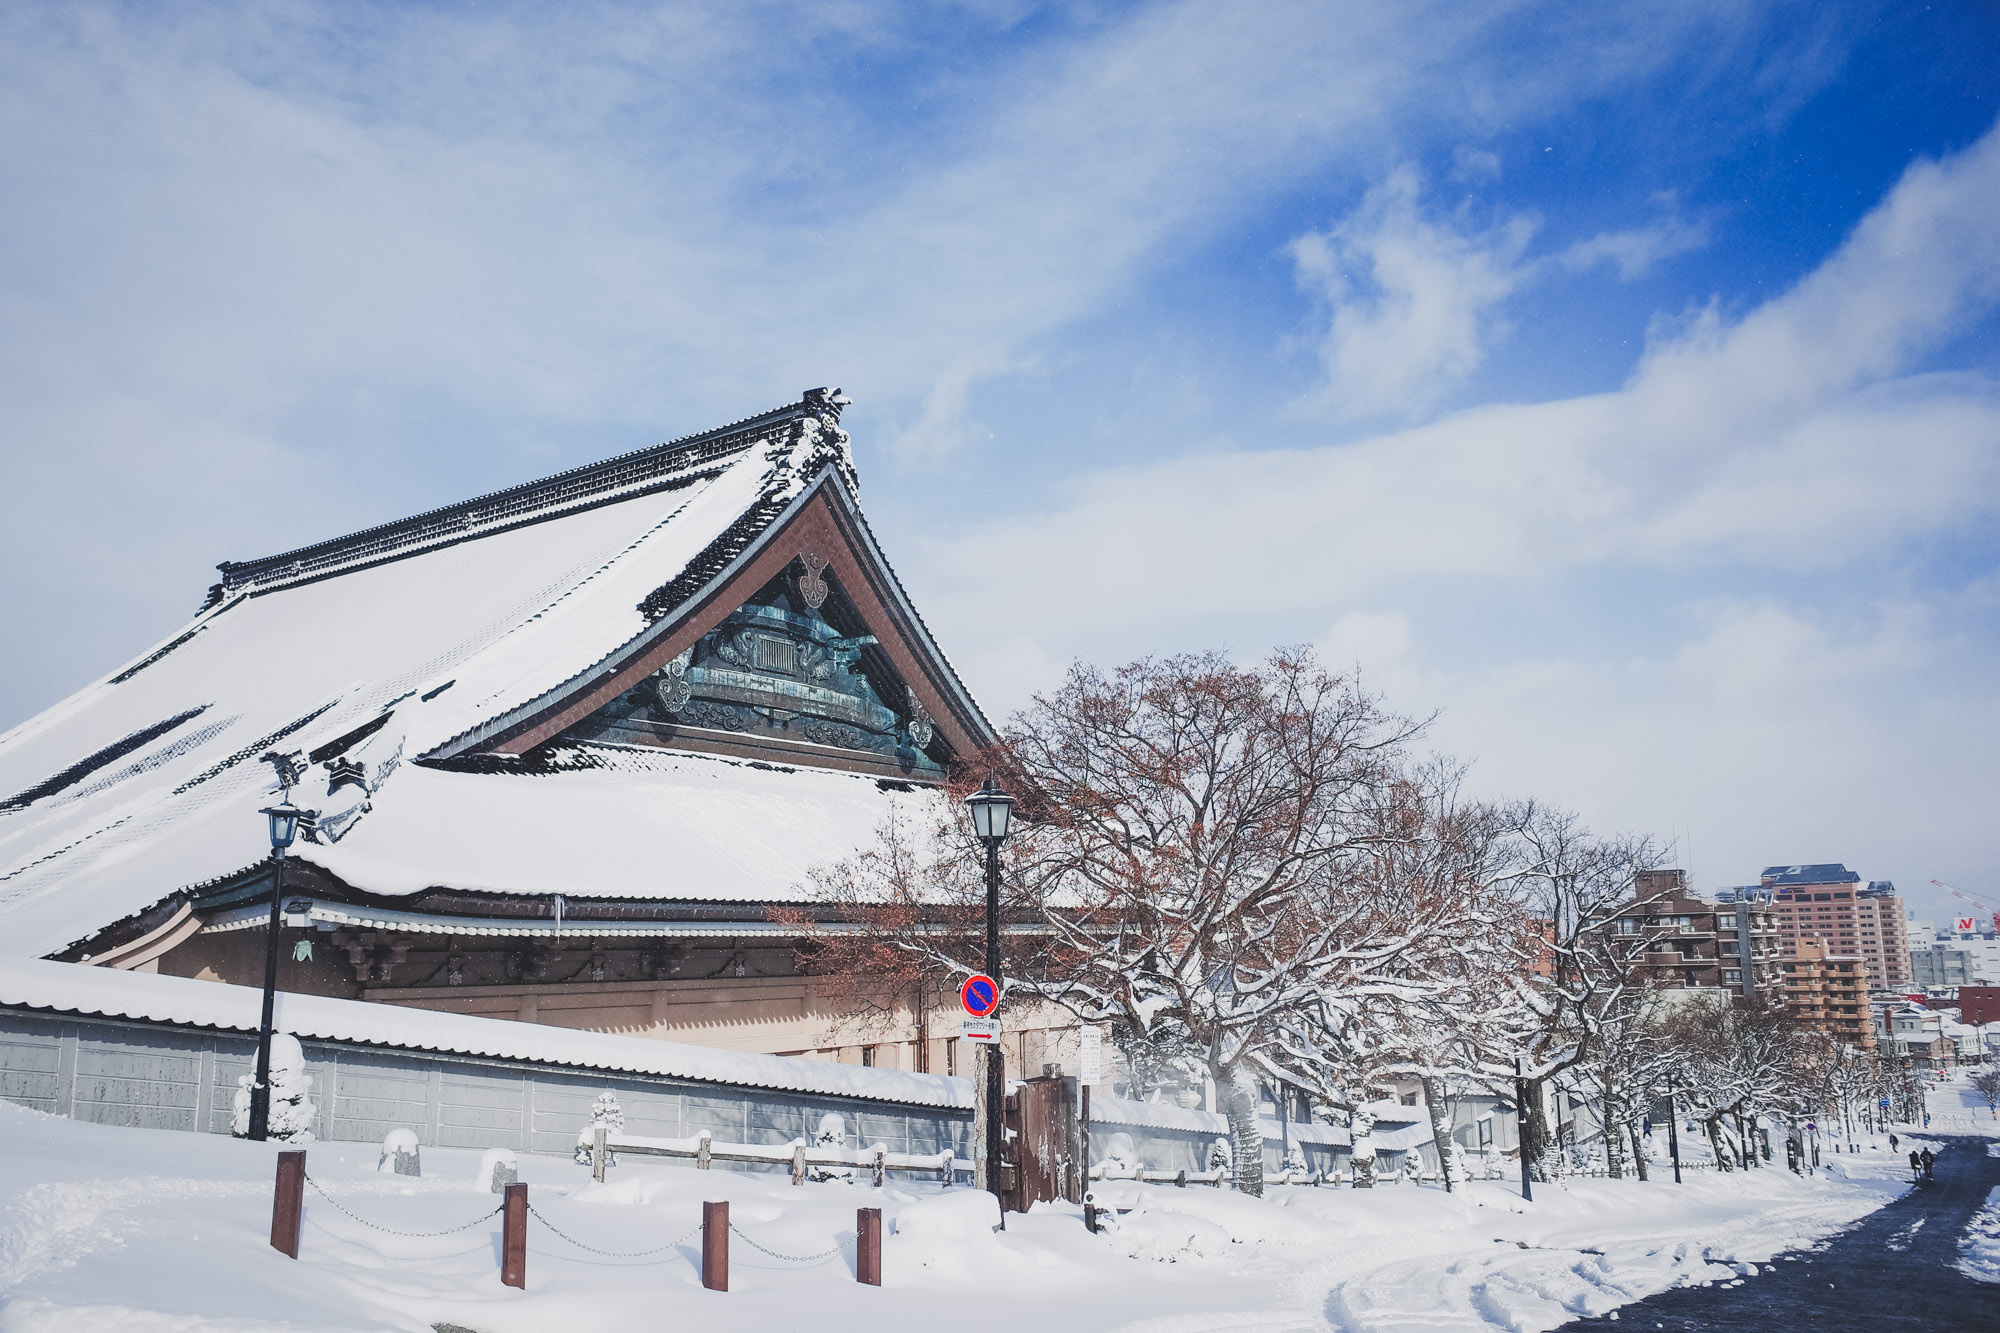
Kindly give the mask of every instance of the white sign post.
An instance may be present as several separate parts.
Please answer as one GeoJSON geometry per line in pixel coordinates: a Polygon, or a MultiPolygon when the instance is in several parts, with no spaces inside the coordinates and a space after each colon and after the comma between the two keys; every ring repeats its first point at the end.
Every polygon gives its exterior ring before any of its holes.
{"type": "Polygon", "coordinates": [[[1102,1078],[1102,1031],[1097,1025],[1085,1025],[1080,1032],[1079,1079],[1082,1084],[1090,1085],[1099,1083],[1102,1078]]]}
{"type": "Polygon", "coordinates": [[[997,1044],[1000,1039],[1001,1028],[997,1018],[992,1016],[978,1018],[967,1016],[962,1021],[962,1036],[969,1041],[991,1044],[997,1044]]]}

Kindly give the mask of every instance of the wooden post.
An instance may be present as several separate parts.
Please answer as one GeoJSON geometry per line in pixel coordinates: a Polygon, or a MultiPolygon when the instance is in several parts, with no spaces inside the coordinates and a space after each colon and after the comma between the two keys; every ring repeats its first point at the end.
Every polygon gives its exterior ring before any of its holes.
{"type": "Polygon", "coordinates": [[[729,1205],[727,1201],[705,1201],[703,1205],[702,1240],[702,1283],[706,1289],[724,1292],[728,1291],[729,1205]]]}
{"type": "Polygon", "coordinates": [[[598,1183],[604,1183],[608,1153],[608,1127],[601,1124],[595,1127],[592,1154],[592,1170],[593,1180],[598,1183]]]}
{"type": "Polygon", "coordinates": [[[881,1286],[881,1228],[882,1216],[880,1208],[863,1208],[857,1209],[857,1282],[877,1286],[881,1286]]]}
{"type": "Polygon", "coordinates": [[[875,1188],[883,1188],[886,1178],[886,1148],[879,1144],[874,1151],[872,1169],[872,1182],[875,1188]]]}
{"type": "Polygon", "coordinates": [[[505,1186],[503,1211],[502,1283],[517,1288],[525,1288],[526,1234],[528,1202],[528,1186],[518,1182],[505,1186]]]}
{"type": "Polygon", "coordinates": [[[1091,1133],[1090,1088],[1089,1084],[1079,1084],[1080,1116],[1080,1162],[1078,1167],[1079,1179],[1079,1198],[1087,1198],[1090,1186],[1091,1133]]]}
{"type": "Polygon", "coordinates": [[[793,1145],[791,1176],[793,1186],[801,1186],[805,1183],[807,1166],[806,1158],[807,1150],[805,1143],[801,1140],[793,1145]]]}
{"type": "Polygon", "coordinates": [[[705,1130],[699,1135],[697,1149],[697,1159],[696,1164],[698,1169],[707,1170],[711,1169],[711,1140],[709,1132],[705,1130]]]}
{"type": "Polygon", "coordinates": [[[286,1151],[278,1153],[270,1241],[272,1247],[292,1258],[297,1258],[300,1235],[306,1156],[305,1151],[286,1151]]]}

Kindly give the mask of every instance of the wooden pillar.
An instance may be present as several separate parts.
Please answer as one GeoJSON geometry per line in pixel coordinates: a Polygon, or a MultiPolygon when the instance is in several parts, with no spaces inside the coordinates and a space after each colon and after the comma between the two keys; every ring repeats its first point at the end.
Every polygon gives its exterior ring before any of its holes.
{"type": "Polygon", "coordinates": [[[513,1183],[505,1187],[503,1206],[502,1283],[517,1288],[525,1288],[526,1233],[528,1202],[528,1186],[524,1183],[513,1183]]]}
{"type": "Polygon", "coordinates": [[[604,1183],[608,1156],[608,1127],[601,1124],[594,1129],[591,1163],[593,1180],[598,1183],[604,1183]]]}
{"type": "Polygon", "coordinates": [[[728,1288],[729,1205],[727,1201],[705,1201],[703,1205],[702,1244],[702,1283],[706,1289],[725,1292],[728,1288]]]}
{"type": "Polygon", "coordinates": [[[270,1241],[272,1247],[292,1258],[297,1258],[300,1235],[306,1156],[305,1151],[286,1151],[278,1153],[270,1241]]]}
{"type": "Polygon", "coordinates": [[[881,1286],[881,1228],[882,1216],[880,1208],[863,1208],[857,1209],[857,1282],[877,1286],[881,1286]]]}

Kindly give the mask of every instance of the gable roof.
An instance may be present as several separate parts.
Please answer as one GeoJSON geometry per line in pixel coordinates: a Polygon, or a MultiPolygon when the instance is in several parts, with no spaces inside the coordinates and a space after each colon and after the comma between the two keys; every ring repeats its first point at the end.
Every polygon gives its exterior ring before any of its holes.
{"type": "Polygon", "coordinates": [[[859,517],[838,396],[821,390],[784,409],[473,501],[261,560],[223,565],[223,580],[194,622],[119,670],[0,737],[0,951],[47,955],[177,893],[242,874],[269,854],[258,809],[275,789],[266,751],[303,751],[310,763],[296,800],[324,811],[325,842],[296,844],[292,852],[366,893],[405,894],[429,886],[616,895],[645,879],[659,896],[748,901],[789,899],[809,866],[849,853],[871,835],[902,783],[667,753],[534,775],[476,771],[464,758],[499,748],[516,755],[555,734],[547,723],[626,679],[741,587],[740,574],[778,557],[774,535],[845,514],[864,549],[842,552],[852,578],[877,584],[911,682],[959,755],[991,742],[993,732],[922,625],[859,517]],[[723,807],[772,815],[754,830],[712,814],[723,807]],[[619,817],[580,822],[574,815],[594,801],[619,817]]]}

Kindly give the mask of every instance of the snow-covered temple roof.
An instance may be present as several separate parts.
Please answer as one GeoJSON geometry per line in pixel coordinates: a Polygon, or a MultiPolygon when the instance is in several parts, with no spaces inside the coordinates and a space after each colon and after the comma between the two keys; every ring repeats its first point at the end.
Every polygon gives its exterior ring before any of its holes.
{"type": "Polygon", "coordinates": [[[889,739],[875,756],[854,748],[861,731],[822,728],[760,759],[717,730],[663,728],[680,747],[569,742],[570,728],[678,671],[748,595],[787,576],[871,632],[816,630],[881,688],[853,685],[900,736],[905,779],[989,745],[993,733],[908,602],[859,514],[837,393],[818,391],[782,410],[418,517],[263,560],[227,565],[207,607],[176,635],[0,738],[0,951],[47,956],[174,897],[242,875],[269,855],[260,809],[276,790],[267,752],[291,753],[304,770],[293,799],[321,816],[292,856],[364,896],[409,895],[427,889],[744,903],[798,900],[807,870],[865,843],[902,790],[889,739]]]}

